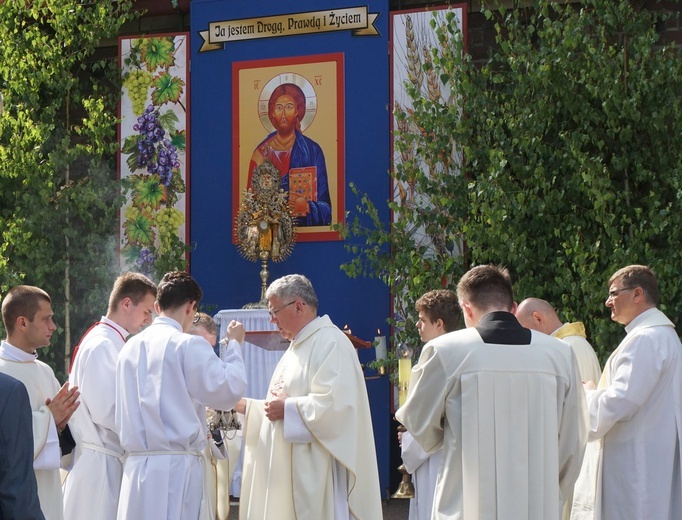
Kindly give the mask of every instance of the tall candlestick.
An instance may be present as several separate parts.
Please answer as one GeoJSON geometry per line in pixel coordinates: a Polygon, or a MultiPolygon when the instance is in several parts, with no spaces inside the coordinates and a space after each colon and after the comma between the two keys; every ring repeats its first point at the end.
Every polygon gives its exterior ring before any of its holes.
{"type": "Polygon", "coordinates": [[[399,401],[399,406],[401,406],[405,403],[407,396],[411,374],[413,349],[407,344],[401,344],[396,350],[396,356],[398,359],[398,379],[399,401]]]}

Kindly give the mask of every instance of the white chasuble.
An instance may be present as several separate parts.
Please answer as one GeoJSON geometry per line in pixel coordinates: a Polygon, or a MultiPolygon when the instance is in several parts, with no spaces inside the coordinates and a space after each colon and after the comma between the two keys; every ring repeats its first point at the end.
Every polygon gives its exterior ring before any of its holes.
{"type": "Polygon", "coordinates": [[[599,380],[601,375],[601,369],[599,361],[593,348],[586,338],[585,326],[579,321],[574,323],[567,323],[552,333],[552,336],[564,341],[571,346],[576,357],[580,375],[583,381],[592,381],[596,384],[599,380]]]}
{"type": "Polygon", "coordinates": [[[356,353],[347,336],[335,326],[326,315],[312,321],[299,333],[283,356],[273,374],[268,394],[283,392],[287,395],[287,407],[296,406],[300,420],[308,430],[310,441],[293,443],[283,427],[288,420],[271,422],[264,416],[264,401],[250,400],[245,423],[244,471],[240,501],[240,520],[334,520],[345,514],[345,519],[376,520],[382,517],[377,464],[369,406],[364,378],[356,353]]]}

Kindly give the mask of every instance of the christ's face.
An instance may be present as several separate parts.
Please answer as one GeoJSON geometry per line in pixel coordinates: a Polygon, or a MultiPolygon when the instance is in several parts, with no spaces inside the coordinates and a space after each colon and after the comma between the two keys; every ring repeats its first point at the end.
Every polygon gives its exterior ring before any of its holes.
{"type": "Polygon", "coordinates": [[[273,107],[271,115],[271,119],[275,127],[279,133],[289,133],[293,131],[298,117],[298,111],[295,100],[289,95],[285,94],[278,97],[273,107]]]}

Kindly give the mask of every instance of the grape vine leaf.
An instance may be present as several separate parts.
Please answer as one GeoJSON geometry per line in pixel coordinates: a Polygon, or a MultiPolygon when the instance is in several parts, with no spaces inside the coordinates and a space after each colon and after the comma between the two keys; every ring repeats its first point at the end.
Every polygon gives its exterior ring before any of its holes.
{"type": "Polygon", "coordinates": [[[179,121],[177,114],[172,110],[168,110],[164,113],[159,115],[158,118],[159,123],[163,129],[164,129],[168,132],[171,132],[175,130],[175,126],[179,121]]]}
{"type": "Polygon", "coordinates": [[[126,221],[123,225],[124,231],[129,243],[133,244],[146,245],[153,244],[156,236],[153,227],[153,221],[151,217],[148,213],[141,213],[134,218],[126,221]]]}
{"type": "Polygon", "coordinates": [[[158,209],[163,201],[164,203],[167,198],[167,192],[166,188],[160,181],[160,177],[156,174],[144,175],[131,176],[136,178],[133,183],[133,194],[132,198],[134,206],[142,207],[146,206],[154,209],[158,209]]]}
{"type": "Polygon", "coordinates": [[[186,150],[186,130],[181,130],[183,131],[171,132],[170,136],[171,144],[179,150],[186,150]]]}
{"type": "Polygon", "coordinates": [[[133,172],[139,168],[138,163],[138,153],[139,151],[137,146],[139,142],[143,139],[143,136],[139,135],[128,136],[125,140],[121,150],[123,154],[129,154],[126,160],[126,163],[130,171],[133,172]]]}
{"type": "Polygon", "coordinates": [[[167,206],[172,207],[179,199],[179,195],[185,193],[185,184],[183,180],[182,176],[179,170],[174,168],[172,171],[171,181],[168,190],[169,196],[166,202],[167,206]]]}
{"type": "Polygon", "coordinates": [[[129,245],[122,249],[121,250],[121,256],[126,264],[135,264],[138,257],[142,248],[138,245],[129,245]]]}
{"type": "Polygon", "coordinates": [[[176,76],[172,76],[167,72],[162,72],[154,78],[153,85],[155,87],[152,93],[152,100],[155,105],[159,106],[165,103],[170,102],[176,103],[179,101],[182,94],[185,83],[182,79],[176,76]]]}
{"type": "Polygon", "coordinates": [[[162,37],[160,38],[145,38],[141,39],[139,47],[141,52],[141,59],[147,64],[147,69],[151,72],[159,68],[172,66],[175,60],[174,57],[175,45],[173,37],[162,37]]]}
{"type": "Polygon", "coordinates": [[[138,150],[137,146],[139,142],[143,139],[143,136],[139,134],[127,136],[121,149],[122,153],[127,154],[136,153],[138,150]]]}

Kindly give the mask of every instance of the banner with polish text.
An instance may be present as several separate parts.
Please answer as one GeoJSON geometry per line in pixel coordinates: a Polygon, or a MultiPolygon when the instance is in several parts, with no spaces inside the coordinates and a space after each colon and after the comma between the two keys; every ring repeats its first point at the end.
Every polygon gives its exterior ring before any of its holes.
{"type": "Polygon", "coordinates": [[[199,32],[204,42],[198,52],[222,49],[224,43],[247,40],[340,31],[351,31],[354,36],[379,35],[374,23],[378,17],[378,13],[369,13],[367,6],[356,7],[324,10],[309,12],[277,15],[262,17],[210,22],[208,30],[199,32]]]}

